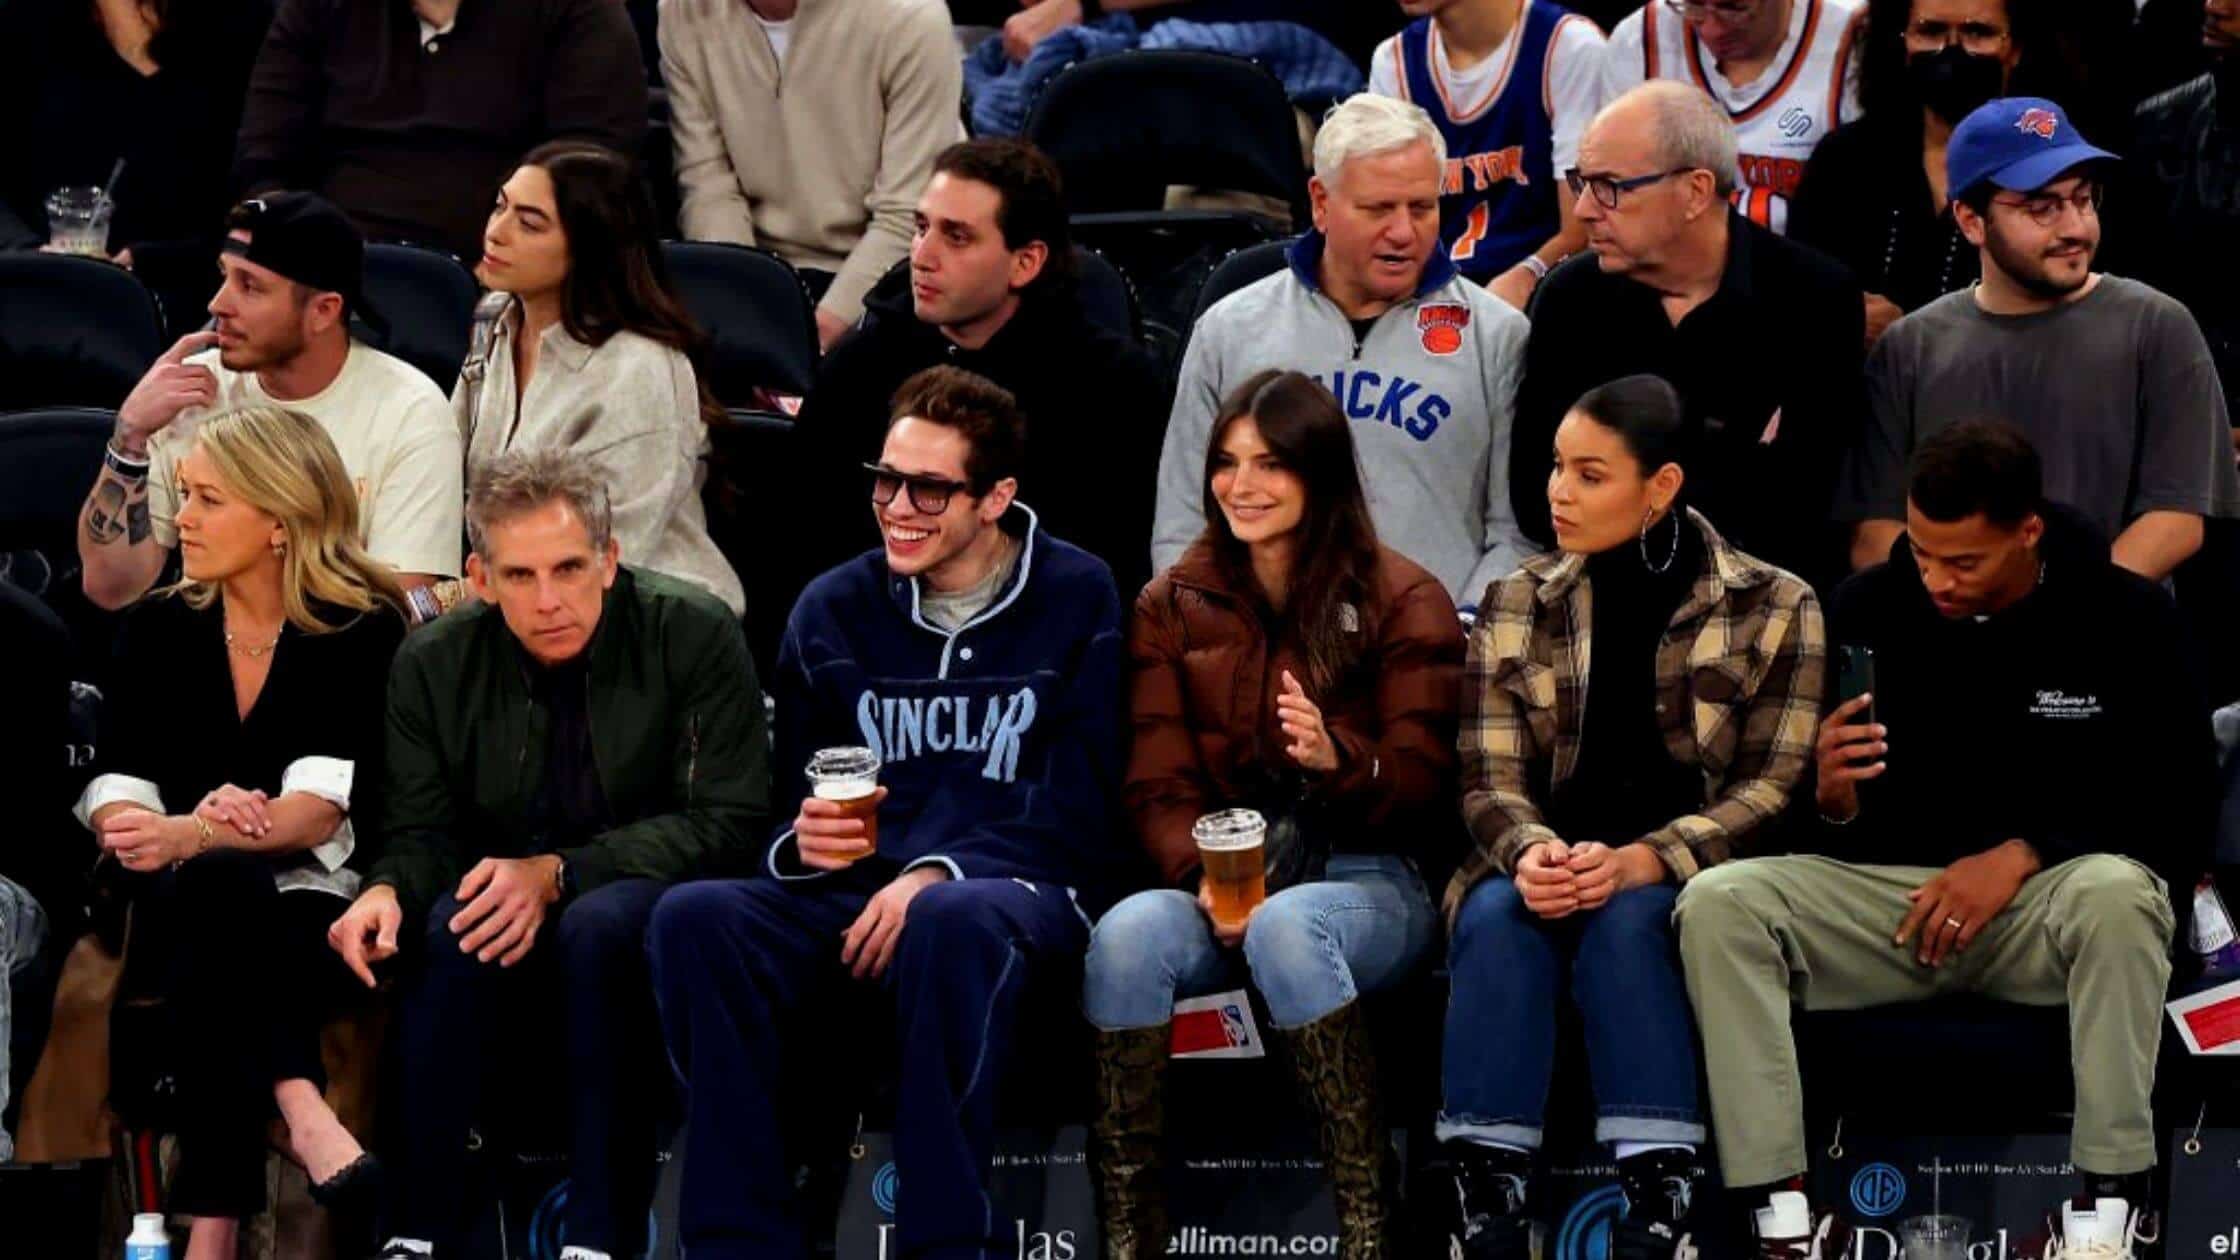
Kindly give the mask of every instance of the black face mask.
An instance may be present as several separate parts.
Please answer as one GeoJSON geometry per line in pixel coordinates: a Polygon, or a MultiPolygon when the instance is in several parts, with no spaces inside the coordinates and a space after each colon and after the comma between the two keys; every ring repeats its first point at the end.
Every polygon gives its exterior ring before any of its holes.
{"type": "Polygon", "coordinates": [[[2006,70],[1998,58],[1969,53],[1961,44],[1949,44],[1934,53],[1909,54],[1906,64],[1907,78],[1918,100],[1941,118],[1955,125],[1977,108],[2000,95],[2006,70]]]}

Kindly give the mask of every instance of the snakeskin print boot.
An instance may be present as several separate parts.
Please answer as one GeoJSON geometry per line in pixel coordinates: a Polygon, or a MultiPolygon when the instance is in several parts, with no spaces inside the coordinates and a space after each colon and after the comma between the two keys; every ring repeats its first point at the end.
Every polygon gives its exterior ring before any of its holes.
{"type": "Polygon", "coordinates": [[[1341,1260],[1388,1260],[1395,1255],[1387,1237],[1391,1222],[1391,1149],[1377,1093],[1377,1081],[1365,1019],[1356,1000],[1307,1025],[1273,1031],[1276,1038],[1287,1050],[1305,1102],[1317,1120],[1337,1208],[1341,1260]]]}
{"type": "Polygon", "coordinates": [[[1104,1260],[1145,1260],[1165,1254],[1168,1242],[1162,1152],[1165,1124],[1165,1089],[1171,1026],[1163,1023],[1150,1028],[1095,1032],[1096,1112],[1092,1127],[1092,1152],[1104,1260]]]}

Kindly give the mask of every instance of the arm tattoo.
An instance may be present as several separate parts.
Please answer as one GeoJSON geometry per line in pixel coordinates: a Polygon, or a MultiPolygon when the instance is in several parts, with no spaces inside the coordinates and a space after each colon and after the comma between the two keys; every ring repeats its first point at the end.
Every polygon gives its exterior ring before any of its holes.
{"type": "Polygon", "coordinates": [[[129,536],[129,545],[138,545],[150,536],[152,530],[147,483],[129,484],[110,471],[104,470],[89,500],[86,511],[85,526],[88,538],[96,545],[106,546],[129,536]]]}

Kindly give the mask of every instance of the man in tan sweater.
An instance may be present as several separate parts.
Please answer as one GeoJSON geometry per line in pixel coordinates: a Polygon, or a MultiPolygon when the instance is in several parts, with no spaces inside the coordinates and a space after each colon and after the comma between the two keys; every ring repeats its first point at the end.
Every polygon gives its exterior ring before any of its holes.
{"type": "Polygon", "coordinates": [[[942,0],[660,0],[659,41],[670,99],[683,232],[687,239],[729,241],[771,249],[827,287],[815,311],[821,341],[827,347],[858,320],[869,288],[910,250],[914,208],[938,153],[961,137],[961,59],[942,0]]]}

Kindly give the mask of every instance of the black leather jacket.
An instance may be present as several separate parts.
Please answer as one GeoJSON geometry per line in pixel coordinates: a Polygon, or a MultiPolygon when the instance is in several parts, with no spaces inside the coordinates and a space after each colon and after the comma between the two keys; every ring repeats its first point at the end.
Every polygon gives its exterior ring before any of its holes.
{"type": "Polygon", "coordinates": [[[2228,59],[2215,70],[2146,100],[2138,109],[2133,148],[2133,173],[2152,197],[2155,220],[2139,277],[2179,299],[2191,310],[2210,344],[2230,404],[2240,403],[2240,250],[2234,247],[2240,240],[2240,61],[2228,59]]]}

